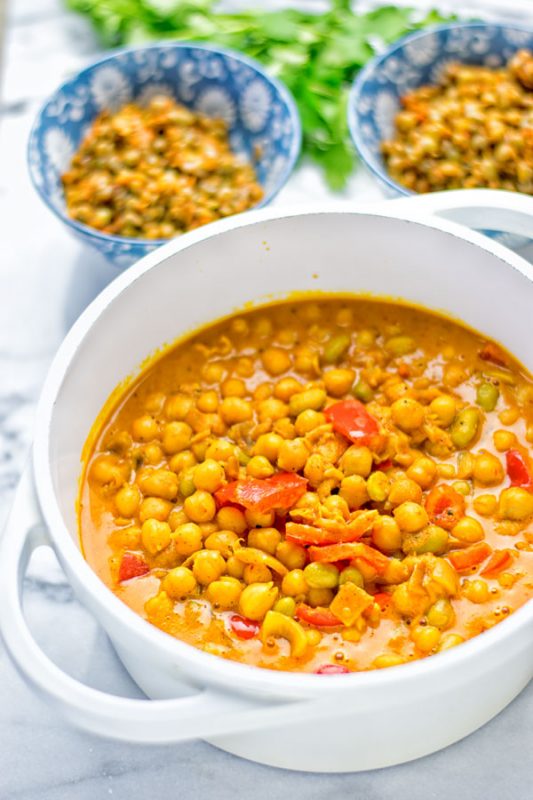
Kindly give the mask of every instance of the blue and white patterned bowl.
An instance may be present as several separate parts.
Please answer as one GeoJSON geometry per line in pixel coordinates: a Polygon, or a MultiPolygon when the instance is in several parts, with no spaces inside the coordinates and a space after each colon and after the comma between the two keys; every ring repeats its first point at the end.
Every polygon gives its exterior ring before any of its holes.
{"type": "Polygon", "coordinates": [[[362,160],[378,180],[389,196],[414,194],[390,177],[384,164],[380,149],[380,142],[391,137],[394,131],[394,117],[399,109],[401,96],[420,85],[436,83],[444,67],[451,62],[481,64],[496,68],[504,65],[517,50],[523,48],[533,49],[533,30],[515,25],[503,25],[488,23],[452,23],[408,35],[373,60],[363,69],[354,82],[348,102],[348,121],[351,137],[362,160]]]}
{"type": "Polygon", "coordinates": [[[38,115],[29,139],[28,154],[29,170],[34,185],[47,205],[79,239],[97,248],[119,269],[126,267],[167,240],[136,239],[105,234],[75,221],[67,215],[61,181],[62,175],[98,113],[104,109],[114,109],[129,101],[146,102],[156,94],[167,94],[187,106],[213,117],[223,117],[228,124],[232,149],[250,160],[260,154],[255,162],[256,172],[265,193],[259,207],[268,204],[289,178],[299,154],[301,143],[301,124],[294,100],[284,85],[267,75],[259,64],[237,53],[209,46],[183,43],[167,43],[119,51],[94,63],[63,84],[45,103],[38,115]]]}

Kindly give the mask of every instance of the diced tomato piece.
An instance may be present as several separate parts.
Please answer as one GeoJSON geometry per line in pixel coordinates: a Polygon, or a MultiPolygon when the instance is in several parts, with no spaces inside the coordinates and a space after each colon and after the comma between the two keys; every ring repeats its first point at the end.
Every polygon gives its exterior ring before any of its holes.
{"type": "Polygon", "coordinates": [[[508,549],[495,550],[486,565],[480,574],[483,576],[490,578],[495,576],[505,569],[509,568],[513,562],[513,557],[508,549]]]}
{"type": "Polygon", "coordinates": [[[376,470],[382,471],[386,471],[393,467],[393,463],[391,459],[385,459],[385,460],[376,465],[376,470]]]}
{"type": "Polygon", "coordinates": [[[447,485],[439,485],[430,491],[425,502],[425,507],[431,521],[447,530],[451,530],[465,514],[465,500],[463,496],[447,485]]]}
{"type": "Polygon", "coordinates": [[[296,609],[295,616],[302,621],[317,627],[337,627],[343,625],[340,621],[329,609],[321,608],[313,608],[301,602],[296,609]]]}
{"type": "Polygon", "coordinates": [[[512,449],[506,452],[506,463],[507,473],[511,482],[511,486],[516,486],[531,489],[533,485],[532,476],[526,460],[518,450],[512,449]]]}
{"type": "Polygon", "coordinates": [[[325,418],[332,424],[334,430],[354,443],[366,446],[373,446],[380,437],[380,427],[378,421],[367,410],[363,403],[355,399],[348,399],[333,404],[324,410],[325,418]]]}
{"type": "Polygon", "coordinates": [[[457,571],[463,571],[472,567],[476,566],[484,561],[491,555],[492,551],[491,547],[485,542],[479,542],[461,550],[452,551],[448,554],[448,558],[457,571]]]}
{"type": "Polygon", "coordinates": [[[260,513],[267,512],[274,509],[287,511],[297,502],[307,489],[307,480],[298,474],[290,473],[278,473],[270,478],[264,479],[250,479],[233,481],[215,492],[215,497],[219,506],[235,504],[260,513]]]}
{"type": "Polygon", "coordinates": [[[348,668],[342,665],[332,664],[325,664],[318,668],[315,672],[315,674],[322,674],[320,675],[329,674],[345,674],[351,672],[348,668]]]}
{"type": "Polygon", "coordinates": [[[502,349],[492,342],[486,342],[478,354],[481,359],[495,364],[501,366],[507,366],[507,360],[502,349]]]}
{"type": "Polygon", "coordinates": [[[259,623],[237,614],[231,616],[229,621],[231,629],[237,637],[243,640],[247,640],[253,638],[259,633],[260,627],[259,623]]]}
{"type": "Polygon", "coordinates": [[[123,556],[119,569],[118,578],[119,582],[124,582],[146,574],[151,570],[142,556],[132,553],[126,552],[123,556]]]}
{"type": "Polygon", "coordinates": [[[378,592],[373,595],[374,600],[379,606],[381,610],[386,610],[390,606],[391,600],[391,595],[386,592],[378,592]]]}
{"type": "Polygon", "coordinates": [[[363,560],[370,564],[378,574],[382,574],[387,568],[389,563],[389,559],[376,549],[360,542],[352,542],[319,547],[313,546],[309,548],[308,552],[311,560],[326,563],[332,563],[342,560],[352,560],[358,558],[363,560]]]}

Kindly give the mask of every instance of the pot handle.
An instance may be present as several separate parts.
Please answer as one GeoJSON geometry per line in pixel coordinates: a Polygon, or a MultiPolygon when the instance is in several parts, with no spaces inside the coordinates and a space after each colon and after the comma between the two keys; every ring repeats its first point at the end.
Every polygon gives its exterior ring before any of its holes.
{"type": "Polygon", "coordinates": [[[403,215],[405,209],[406,215],[417,214],[437,215],[476,230],[493,230],[533,238],[533,197],[509,191],[485,189],[463,189],[415,195],[387,201],[387,207],[393,206],[403,215]]]}
{"type": "Polygon", "coordinates": [[[0,606],[0,628],[7,650],[21,673],[41,695],[58,707],[71,722],[88,731],[110,738],[147,743],[168,743],[264,728],[270,723],[290,722],[297,703],[305,717],[313,703],[297,701],[280,704],[270,701],[266,702],[211,688],[203,688],[192,696],[167,700],[141,700],[114,696],[86,686],[65,673],[50,660],[36,643],[27,625],[22,608],[23,581],[31,554],[40,545],[50,546],[38,505],[30,469],[28,465],[19,484],[11,512],[0,545],[0,584],[2,591],[0,606]]]}

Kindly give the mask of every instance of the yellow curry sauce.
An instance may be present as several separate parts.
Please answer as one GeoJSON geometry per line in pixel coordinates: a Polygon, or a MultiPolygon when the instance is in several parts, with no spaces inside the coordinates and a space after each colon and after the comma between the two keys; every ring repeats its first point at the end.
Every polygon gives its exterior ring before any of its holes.
{"type": "Polygon", "coordinates": [[[112,414],[102,422],[81,484],[80,532],[87,561],[120,599],[164,631],[210,653],[267,668],[327,674],[391,666],[442,651],[497,624],[533,596],[533,467],[529,457],[533,436],[533,381],[520,365],[496,345],[446,318],[395,303],[336,296],[272,304],[211,325],[174,345],[125,390],[112,414]]]}

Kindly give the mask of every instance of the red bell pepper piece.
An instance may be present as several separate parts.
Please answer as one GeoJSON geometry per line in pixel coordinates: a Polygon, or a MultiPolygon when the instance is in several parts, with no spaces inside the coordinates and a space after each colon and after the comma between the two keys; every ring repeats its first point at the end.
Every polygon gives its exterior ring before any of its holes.
{"type": "Polygon", "coordinates": [[[342,665],[338,664],[325,664],[318,668],[315,672],[315,674],[345,674],[351,672],[348,668],[342,665]]]}
{"type": "Polygon", "coordinates": [[[259,623],[237,614],[231,616],[229,621],[231,629],[237,637],[243,640],[247,640],[252,638],[258,634],[260,629],[259,623]]]}
{"type": "Polygon", "coordinates": [[[348,523],[334,523],[330,520],[325,521],[323,525],[314,525],[292,522],[286,524],[285,534],[288,540],[301,545],[329,545],[356,541],[371,529],[377,516],[377,512],[372,510],[358,511],[348,523]]]}
{"type": "Polygon", "coordinates": [[[338,627],[342,625],[341,621],[328,609],[322,608],[313,608],[304,603],[300,603],[297,607],[294,615],[300,620],[316,627],[338,627]]]}
{"type": "Polygon", "coordinates": [[[511,482],[511,486],[516,486],[531,489],[533,484],[532,475],[524,457],[518,450],[512,449],[506,452],[506,463],[507,473],[511,482]]]}
{"type": "Polygon", "coordinates": [[[307,489],[307,480],[295,473],[283,472],[266,479],[249,479],[233,481],[215,492],[215,497],[219,506],[235,504],[260,513],[264,513],[273,509],[288,510],[297,502],[307,489]]]}
{"type": "Polygon", "coordinates": [[[448,558],[457,571],[463,571],[472,567],[476,566],[484,561],[491,555],[492,551],[491,547],[485,542],[478,542],[462,550],[452,551],[448,554],[448,558]]]}
{"type": "Polygon", "coordinates": [[[492,342],[486,342],[479,352],[479,357],[483,360],[493,363],[500,366],[507,366],[507,360],[503,351],[499,346],[492,342]]]}
{"type": "Polygon", "coordinates": [[[494,551],[487,564],[480,574],[483,576],[490,578],[494,577],[502,571],[511,566],[513,562],[513,558],[510,551],[506,549],[494,551]]]}
{"type": "Polygon", "coordinates": [[[360,542],[351,542],[319,547],[314,546],[310,547],[308,551],[311,561],[316,561],[324,563],[332,563],[344,560],[352,560],[358,558],[364,560],[374,568],[378,574],[382,574],[387,568],[389,563],[389,559],[376,549],[360,542]]]}
{"type": "Polygon", "coordinates": [[[120,564],[118,576],[119,582],[124,582],[136,577],[138,577],[148,573],[150,569],[143,557],[133,553],[126,552],[123,556],[120,564]]]}
{"type": "Polygon", "coordinates": [[[425,507],[431,521],[447,530],[451,530],[464,515],[465,511],[465,500],[463,496],[447,485],[439,485],[430,491],[425,502],[425,507]]]}
{"type": "Polygon", "coordinates": [[[374,600],[379,606],[382,611],[386,610],[389,606],[391,602],[391,594],[384,592],[378,592],[373,595],[374,600]]]}
{"type": "Polygon", "coordinates": [[[332,425],[334,430],[354,443],[365,446],[374,444],[380,435],[380,427],[378,422],[367,410],[363,403],[355,399],[348,399],[333,404],[324,410],[325,417],[332,425]]]}

